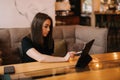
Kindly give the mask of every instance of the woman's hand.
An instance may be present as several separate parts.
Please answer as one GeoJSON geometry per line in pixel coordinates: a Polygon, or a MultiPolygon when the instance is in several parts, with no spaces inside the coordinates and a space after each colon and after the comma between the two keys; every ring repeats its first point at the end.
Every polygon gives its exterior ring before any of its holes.
{"type": "Polygon", "coordinates": [[[67,62],[70,58],[74,58],[74,57],[76,53],[75,51],[69,51],[71,52],[67,52],[66,56],[64,57],[67,62]]]}

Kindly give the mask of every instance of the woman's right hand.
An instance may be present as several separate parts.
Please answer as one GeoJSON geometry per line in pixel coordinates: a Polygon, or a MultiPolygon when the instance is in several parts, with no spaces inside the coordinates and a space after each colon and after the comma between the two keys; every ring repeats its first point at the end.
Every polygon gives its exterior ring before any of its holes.
{"type": "Polygon", "coordinates": [[[69,61],[70,58],[74,58],[74,57],[76,53],[75,51],[70,51],[69,53],[68,51],[64,58],[66,60],[64,61],[69,61]]]}

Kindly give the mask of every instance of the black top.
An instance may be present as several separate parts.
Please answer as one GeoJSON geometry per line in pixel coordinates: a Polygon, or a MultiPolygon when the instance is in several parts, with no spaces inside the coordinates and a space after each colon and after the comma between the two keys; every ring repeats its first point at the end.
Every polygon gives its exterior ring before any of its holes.
{"type": "Polygon", "coordinates": [[[28,37],[24,37],[22,40],[22,61],[25,62],[31,62],[35,61],[35,60],[29,57],[26,53],[28,49],[33,48],[34,48],[39,52],[43,54],[49,55],[53,55],[51,54],[54,53],[54,43],[53,46],[50,50],[48,47],[48,43],[46,38],[44,38],[45,43],[44,41],[44,47],[41,47],[41,45],[34,42],[29,38],[28,37]]]}

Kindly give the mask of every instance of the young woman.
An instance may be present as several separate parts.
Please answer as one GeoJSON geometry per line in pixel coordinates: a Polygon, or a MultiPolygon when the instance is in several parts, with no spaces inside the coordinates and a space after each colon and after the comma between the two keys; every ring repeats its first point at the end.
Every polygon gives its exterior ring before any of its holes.
{"type": "Polygon", "coordinates": [[[63,57],[59,57],[51,56],[54,52],[54,41],[52,37],[53,24],[52,20],[47,14],[41,13],[37,13],[34,18],[31,25],[31,34],[30,34],[22,39],[22,43],[23,59],[22,57],[24,63],[25,62],[30,62],[34,61],[45,62],[57,62],[68,61],[70,57],[73,57],[75,53],[76,52],[67,52],[65,56],[63,57]]]}

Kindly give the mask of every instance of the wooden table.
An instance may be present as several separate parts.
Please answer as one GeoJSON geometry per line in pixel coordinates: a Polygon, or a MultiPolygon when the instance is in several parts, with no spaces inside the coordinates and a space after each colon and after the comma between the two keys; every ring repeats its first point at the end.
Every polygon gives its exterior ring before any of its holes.
{"type": "MultiPolygon", "coordinates": [[[[7,66],[11,66],[11,65],[15,67],[15,72],[16,74],[25,72],[34,71],[46,69],[55,68],[59,67],[70,66],[75,65],[76,61],[76,60],[72,62],[65,62],[51,63],[47,63],[33,62],[20,64],[16,64],[6,65],[7,66]]],[[[0,66],[0,74],[4,74],[4,66],[0,66]]]]}
{"type": "Polygon", "coordinates": [[[120,67],[116,67],[118,68],[110,68],[101,70],[93,71],[88,71],[77,73],[72,73],[64,75],[50,77],[44,78],[39,80],[120,80],[120,67]]]}
{"type": "MultiPolygon", "coordinates": [[[[120,73],[120,52],[115,52],[111,53],[97,54],[90,55],[94,58],[93,59],[89,64],[89,69],[91,69],[86,71],[80,72],[78,73],[74,71],[75,72],[64,75],[57,76],[51,77],[40,79],[41,80],[45,80],[43,79],[48,80],[89,80],[87,79],[92,80],[118,80],[118,79],[120,80],[120,77],[118,73],[120,73]],[[105,66],[102,64],[100,63],[103,63],[107,65],[105,66]],[[116,63],[116,64],[114,64],[113,63],[114,61],[118,61],[114,63],[116,63]],[[117,64],[117,62],[118,63],[119,60],[119,64],[117,64]],[[107,62],[109,65],[106,64],[107,62]],[[112,61],[113,61],[112,63],[111,61],[112,61]]],[[[24,73],[28,74],[26,75],[32,75],[30,76],[37,75],[38,75],[38,73],[42,75],[46,75],[48,73],[52,71],[50,70],[54,70],[56,69],[60,71],[63,71],[68,70],[66,69],[70,67],[68,66],[75,66],[76,62],[78,58],[79,57],[75,57],[75,59],[71,61],[67,62],[51,63],[43,63],[35,62],[19,64],[10,64],[13,65],[15,68],[15,76],[16,74],[18,75],[24,73]],[[36,71],[43,71],[43,72],[40,73],[36,71]],[[32,72],[32,74],[29,74],[29,72],[32,72]],[[47,70],[45,71],[43,70],[47,70]]],[[[4,69],[3,71],[4,66],[0,66],[0,74],[4,74],[4,69]]],[[[11,65],[7,65],[5,66],[9,66],[11,65]]]]}
{"type": "Polygon", "coordinates": [[[49,77],[47,77],[39,80],[120,80],[120,56],[120,52],[112,52],[114,53],[99,54],[92,55],[92,56],[94,59],[89,65],[89,67],[91,67],[94,65],[91,66],[92,62],[93,63],[95,64],[94,69],[93,71],[91,68],[90,69],[92,70],[82,72],[78,72],[77,74],[77,72],[64,75],[49,77]],[[101,63],[106,62],[106,63],[111,62],[113,62],[111,61],[115,62],[113,61],[119,61],[118,64],[119,62],[118,66],[117,63],[116,64],[117,66],[116,67],[112,64],[109,64],[109,67],[107,63],[105,67],[107,68],[102,69],[103,65],[100,65],[100,61],[101,63]],[[112,67],[113,66],[115,67],[112,67]]]}

